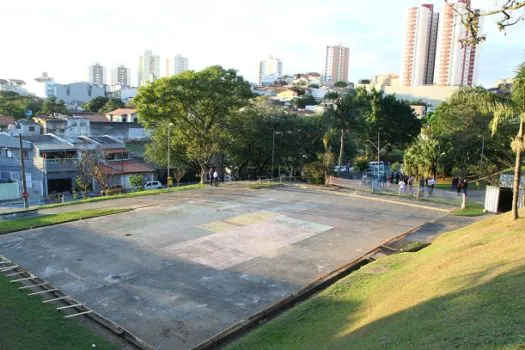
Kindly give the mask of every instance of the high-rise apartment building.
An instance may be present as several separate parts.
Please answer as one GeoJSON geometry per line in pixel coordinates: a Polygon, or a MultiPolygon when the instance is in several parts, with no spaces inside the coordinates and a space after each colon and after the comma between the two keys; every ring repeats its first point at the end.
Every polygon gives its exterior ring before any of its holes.
{"type": "Polygon", "coordinates": [[[188,70],[189,63],[189,59],[178,54],[174,57],[166,58],[165,63],[165,76],[169,76],[178,74],[188,70]]]}
{"type": "Polygon", "coordinates": [[[111,85],[131,86],[131,82],[130,69],[122,65],[113,68],[111,72],[111,85]]]}
{"type": "Polygon", "coordinates": [[[153,55],[151,50],[145,50],[144,55],[139,56],[138,82],[138,85],[141,86],[145,85],[147,82],[150,82],[160,78],[160,57],[156,55],[153,55]]]}
{"type": "Polygon", "coordinates": [[[345,47],[344,48],[341,44],[339,45],[326,46],[326,56],[325,63],[324,80],[327,82],[348,81],[349,59],[349,48],[345,47]]]}
{"type": "Polygon", "coordinates": [[[438,32],[439,14],[435,12],[432,4],[423,4],[422,6],[409,8],[408,12],[402,65],[401,84],[405,86],[432,85],[434,81],[434,73],[438,32]]]}
{"type": "Polygon", "coordinates": [[[270,76],[281,77],[283,74],[283,65],[282,60],[276,58],[272,55],[270,55],[264,59],[259,61],[258,65],[257,80],[261,84],[265,78],[265,77],[270,76]]]}
{"type": "Polygon", "coordinates": [[[106,82],[106,68],[102,66],[102,65],[98,63],[95,63],[90,66],[89,67],[89,76],[88,80],[90,83],[97,84],[105,84],[106,82]]]}
{"type": "MultiPolygon", "coordinates": [[[[468,34],[466,29],[462,22],[460,14],[466,13],[470,5],[470,0],[460,0],[455,4],[445,4],[444,6],[442,22],[439,39],[437,71],[436,84],[444,86],[470,86],[476,84],[477,68],[479,57],[479,45],[463,45],[460,39],[465,39],[468,34]],[[453,9],[454,5],[459,14],[453,9]]],[[[480,19],[479,25],[481,30],[482,19],[480,19]]]]}

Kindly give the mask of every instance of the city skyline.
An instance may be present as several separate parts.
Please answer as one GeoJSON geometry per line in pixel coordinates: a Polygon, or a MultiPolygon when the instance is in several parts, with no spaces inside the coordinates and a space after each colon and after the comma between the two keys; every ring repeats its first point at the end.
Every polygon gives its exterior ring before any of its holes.
{"type": "MultiPolygon", "coordinates": [[[[51,3],[32,1],[25,3],[7,2],[3,7],[7,27],[19,28],[4,39],[4,44],[13,54],[0,56],[0,77],[24,79],[30,90],[35,77],[46,71],[58,82],[85,81],[85,68],[95,61],[107,67],[123,64],[132,70],[132,85],[136,85],[137,59],[147,48],[164,58],[180,51],[192,59],[191,69],[199,70],[214,64],[236,69],[248,80],[256,82],[254,62],[272,52],[286,63],[284,74],[311,71],[323,72],[326,44],[342,42],[352,53],[349,81],[355,81],[378,74],[393,72],[400,73],[406,12],[407,8],[425,3],[433,3],[440,14],[443,10],[443,1],[380,1],[352,6],[341,0],[328,1],[322,4],[316,1],[301,2],[300,18],[308,19],[315,18],[315,24],[305,26],[300,35],[285,35],[282,26],[268,25],[253,26],[252,22],[258,14],[242,1],[228,1],[228,11],[224,11],[224,4],[206,3],[207,12],[201,12],[203,4],[183,3],[185,13],[199,13],[198,22],[195,16],[184,16],[176,21],[168,20],[171,11],[160,11],[153,16],[143,16],[142,7],[126,4],[128,21],[118,24],[118,29],[126,33],[117,43],[107,40],[98,40],[97,44],[73,60],[67,42],[86,42],[104,36],[124,2],[118,1],[109,3],[96,0],[83,3],[83,21],[79,21],[65,1],[58,0],[51,3]],[[23,54],[27,49],[22,38],[35,35],[39,27],[45,27],[48,32],[62,33],[60,39],[37,40],[30,50],[42,53],[38,56],[23,54]],[[174,33],[192,31],[192,36],[179,36],[174,33]],[[21,20],[31,25],[20,26],[21,20]]],[[[519,40],[525,33],[525,25],[510,28],[506,36],[499,32],[495,24],[496,19],[485,20],[484,30],[488,40],[483,45],[479,68],[479,83],[485,86],[492,86],[496,80],[512,76],[514,68],[525,58],[525,44],[519,40]]],[[[274,2],[282,13],[298,13],[295,2],[274,2]]],[[[472,6],[483,9],[493,4],[491,0],[474,0],[472,6]]],[[[180,11],[179,6],[152,0],[151,7],[176,7],[180,11]]]]}

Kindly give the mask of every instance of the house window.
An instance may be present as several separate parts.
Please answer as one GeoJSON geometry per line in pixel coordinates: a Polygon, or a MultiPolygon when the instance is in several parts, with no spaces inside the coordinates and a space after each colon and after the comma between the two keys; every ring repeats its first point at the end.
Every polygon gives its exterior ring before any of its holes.
{"type": "Polygon", "coordinates": [[[23,151],[23,158],[25,159],[29,159],[29,152],[27,151],[23,151]]]}
{"type": "Polygon", "coordinates": [[[6,157],[9,158],[13,158],[13,155],[11,150],[10,149],[6,149],[6,157]]]}
{"type": "Polygon", "coordinates": [[[30,132],[34,132],[35,131],[35,127],[33,126],[29,126],[29,130],[30,132]]]}

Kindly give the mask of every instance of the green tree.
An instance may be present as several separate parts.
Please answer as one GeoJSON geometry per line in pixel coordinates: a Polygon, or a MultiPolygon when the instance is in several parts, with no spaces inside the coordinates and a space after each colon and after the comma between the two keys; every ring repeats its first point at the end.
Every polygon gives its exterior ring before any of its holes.
{"type": "Polygon", "coordinates": [[[316,105],[317,103],[316,99],[311,95],[307,94],[305,94],[293,100],[294,106],[297,108],[302,109],[306,107],[308,105],[316,105]]]}
{"type": "Polygon", "coordinates": [[[365,157],[357,157],[354,164],[355,164],[355,168],[360,172],[363,172],[368,170],[369,166],[369,160],[365,157]]]}
{"type": "Polygon", "coordinates": [[[304,170],[307,178],[311,181],[312,184],[324,184],[326,180],[325,177],[325,165],[321,162],[318,161],[316,162],[309,163],[304,166],[304,170]]]}
{"type": "Polygon", "coordinates": [[[43,101],[42,108],[40,112],[41,114],[48,115],[57,113],[58,114],[67,114],[67,109],[63,101],[59,100],[58,101],[56,97],[52,96],[43,101]]]}
{"type": "Polygon", "coordinates": [[[343,161],[345,140],[345,136],[349,131],[360,128],[362,124],[363,112],[364,109],[367,105],[367,101],[363,94],[364,90],[356,90],[358,91],[353,91],[338,98],[337,102],[324,114],[334,129],[340,134],[340,142],[338,162],[339,168],[340,170],[343,161]]]}
{"type": "Polygon", "coordinates": [[[201,171],[201,182],[204,182],[209,161],[213,155],[223,152],[227,133],[226,122],[227,116],[245,106],[252,96],[249,84],[234,70],[226,70],[218,66],[213,66],[200,71],[187,71],[171,77],[159,79],[152,83],[140,88],[139,93],[134,100],[139,113],[147,126],[163,121],[173,123],[173,135],[184,147],[185,154],[188,159],[197,163],[201,171]]]}
{"type": "Polygon", "coordinates": [[[137,175],[132,175],[129,177],[129,181],[131,185],[132,186],[136,189],[142,189],[142,185],[144,184],[144,177],[143,175],[135,174],[137,175]]]}
{"type": "Polygon", "coordinates": [[[107,113],[117,109],[125,107],[125,104],[119,99],[111,98],[113,99],[109,99],[98,111],[101,113],[107,113]]]}
{"type": "Polygon", "coordinates": [[[43,101],[39,98],[34,96],[22,96],[15,92],[7,91],[0,91],[0,115],[11,116],[18,119],[26,117],[26,111],[31,111],[33,116],[38,114],[38,113],[42,108],[43,101]]]}
{"type": "Polygon", "coordinates": [[[344,81],[338,81],[334,83],[334,87],[345,88],[348,86],[348,83],[344,81]]]}
{"type": "Polygon", "coordinates": [[[332,149],[330,143],[330,135],[328,131],[323,137],[324,155],[323,153],[322,161],[324,168],[324,174],[325,184],[328,184],[330,174],[332,173],[333,166],[335,163],[335,155],[332,151],[332,149]]]}
{"type": "Polygon", "coordinates": [[[492,127],[493,133],[496,133],[501,124],[508,122],[519,125],[519,129],[511,144],[511,150],[515,153],[514,176],[513,190],[512,213],[513,220],[516,220],[519,216],[518,211],[519,189],[520,185],[522,160],[522,154],[525,149],[524,129],[525,125],[525,63],[521,63],[516,70],[516,75],[513,81],[512,96],[512,100],[507,103],[497,102],[489,105],[489,110],[493,111],[494,115],[492,122],[492,127]]]}
{"type": "Polygon", "coordinates": [[[82,107],[84,110],[92,112],[99,112],[109,100],[107,97],[103,96],[98,96],[83,104],[82,107]]]}

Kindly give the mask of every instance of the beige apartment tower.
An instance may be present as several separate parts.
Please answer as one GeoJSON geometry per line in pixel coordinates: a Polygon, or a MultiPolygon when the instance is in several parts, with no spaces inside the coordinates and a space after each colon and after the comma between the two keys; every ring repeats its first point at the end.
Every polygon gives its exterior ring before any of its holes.
{"type": "Polygon", "coordinates": [[[324,80],[327,82],[348,81],[349,63],[349,48],[345,47],[341,45],[326,46],[326,55],[324,76],[324,80]]]}
{"type": "MultiPolygon", "coordinates": [[[[479,45],[463,45],[460,40],[466,38],[468,34],[461,20],[461,16],[453,9],[454,5],[459,13],[466,13],[470,6],[470,0],[460,0],[455,4],[444,4],[442,24],[440,32],[438,54],[437,72],[436,83],[442,86],[471,86],[476,84],[478,60],[479,60],[479,45]]],[[[481,30],[482,24],[481,19],[479,25],[481,30]]]]}
{"type": "Polygon", "coordinates": [[[434,80],[434,70],[436,58],[436,51],[438,34],[439,14],[435,12],[433,4],[423,4],[422,6],[409,8],[408,13],[406,27],[406,34],[404,46],[401,79],[401,85],[406,86],[433,85],[434,80]]]}

